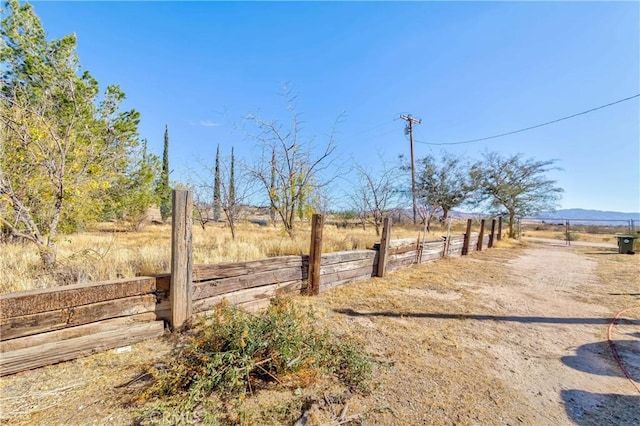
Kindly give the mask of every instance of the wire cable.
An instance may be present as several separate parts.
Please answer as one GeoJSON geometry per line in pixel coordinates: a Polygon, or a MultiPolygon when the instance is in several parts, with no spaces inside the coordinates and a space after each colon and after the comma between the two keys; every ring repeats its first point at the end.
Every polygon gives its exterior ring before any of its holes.
{"type": "Polygon", "coordinates": [[[625,366],[615,347],[615,345],[612,339],[612,330],[615,323],[620,315],[625,312],[634,309],[639,309],[640,305],[624,309],[616,313],[614,317],[611,321],[608,327],[607,334],[607,338],[609,346],[614,358],[618,365],[618,366],[625,376],[637,390],[640,394],[640,387],[634,380],[625,366]]]}
{"type": "Polygon", "coordinates": [[[640,97],[640,93],[632,96],[622,99],[584,111],[564,117],[540,124],[521,129],[500,134],[492,136],[474,139],[455,142],[441,143],[427,142],[415,140],[415,142],[427,145],[434,145],[438,146],[447,145],[455,145],[473,143],[493,139],[510,135],[523,132],[545,126],[586,114],[623,102],[639,97],[640,97]]]}

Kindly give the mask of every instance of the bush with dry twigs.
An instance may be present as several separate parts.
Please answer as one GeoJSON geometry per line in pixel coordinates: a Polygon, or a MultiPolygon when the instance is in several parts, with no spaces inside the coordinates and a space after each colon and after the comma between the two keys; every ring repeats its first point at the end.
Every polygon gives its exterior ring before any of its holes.
{"type": "Polygon", "coordinates": [[[180,413],[188,413],[201,421],[209,420],[234,423],[243,416],[242,403],[246,397],[275,384],[282,388],[297,391],[328,377],[352,392],[368,393],[372,367],[369,357],[354,344],[317,328],[314,311],[296,307],[290,298],[275,298],[266,311],[259,314],[251,314],[225,304],[218,306],[213,315],[195,324],[186,334],[176,354],[168,364],[155,367],[150,371],[155,380],[143,393],[140,400],[148,402],[142,418],[149,419],[161,412],[163,418],[174,417],[180,413]],[[216,398],[228,407],[240,407],[232,415],[215,405],[216,398]]]}

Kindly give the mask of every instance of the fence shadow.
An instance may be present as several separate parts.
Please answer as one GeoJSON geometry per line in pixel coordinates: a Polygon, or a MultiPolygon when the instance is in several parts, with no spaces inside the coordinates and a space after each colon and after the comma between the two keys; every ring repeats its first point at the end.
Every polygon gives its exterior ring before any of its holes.
{"type": "MultiPolygon", "coordinates": [[[[528,316],[509,316],[491,315],[469,314],[458,314],[407,312],[394,312],[390,311],[376,312],[359,312],[352,309],[336,309],[334,312],[350,316],[368,316],[391,317],[405,317],[443,319],[450,319],[463,320],[468,319],[482,321],[492,321],[530,323],[555,324],[576,324],[599,325],[606,325],[610,323],[611,318],[600,318],[578,317],[574,318],[568,317],[550,317],[528,316]]],[[[619,319],[617,324],[636,325],[640,325],[640,320],[633,320],[619,319]]]]}
{"type": "Polygon", "coordinates": [[[603,425],[636,426],[640,424],[640,396],[630,395],[608,394],[602,394],[573,389],[561,390],[561,397],[564,404],[567,416],[576,424],[581,426],[592,425],[603,425]]]}

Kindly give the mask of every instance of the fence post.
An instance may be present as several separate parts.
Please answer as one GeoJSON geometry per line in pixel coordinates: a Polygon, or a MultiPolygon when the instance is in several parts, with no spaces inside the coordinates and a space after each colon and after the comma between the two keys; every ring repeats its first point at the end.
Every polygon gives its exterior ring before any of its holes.
{"type": "Polygon", "coordinates": [[[312,219],[311,236],[309,260],[307,295],[318,295],[320,290],[320,271],[322,247],[323,217],[321,214],[313,214],[312,219]]]}
{"type": "Polygon", "coordinates": [[[480,231],[479,234],[477,244],[477,251],[482,251],[484,235],[485,221],[485,219],[481,219],[480,231]]]}
{"type": "Polygon", "coordinates": [[[498,221],[498,226],[497,241],[500,241],[502,237],[502,216],[499,216],[498,221]]]}
{"type": "Polygon", "coordinates": [[[450,244],[450,240],[451,236],[450,232],[451,224],[451,218],[447,218],[447,231],[443,249],[443,257],[447,257],[449,256],[450,244]]]}
{"type": "Polygon", "coordinates": [[[173,329],[178,329],[191,317],[192,301],[192,216],[193,203],[191,191],[181,190],[172,190],[172,238],[171,261],[171,283],[170,288],[171,310],[171,325],[173,329]]]}
{"type": "Polygon", "coordinates": [[[521,238],[521,220],[520,216],[517,220],[517,238],[520,242],[521,238]]]}
{"type": "Polygon", "coordinates": [[[379,249],[379,253],[377,271],[377,277],[384,277],[386,272],[387,261],[389,245],[390,237],[391,224],[392,224],[391,218],[385,217],[383,221],[383,227],[380,245],[379,249]]]}
{"type": "Polygon", "coordinates": [[[492,248],[494,243],[495,233],[496,223],[496,219],[492,219],[491,230],[489,237],[489,239],[488,248],[492,248]]]}
{"type": "Polygon", "coordinates": [[[464,241],[462,249],[462,255],[468,255],[469,249],[470,237],[471,231],[472,219],[468,219],[467,222],[466,232],[464,236],[464,241]]]}

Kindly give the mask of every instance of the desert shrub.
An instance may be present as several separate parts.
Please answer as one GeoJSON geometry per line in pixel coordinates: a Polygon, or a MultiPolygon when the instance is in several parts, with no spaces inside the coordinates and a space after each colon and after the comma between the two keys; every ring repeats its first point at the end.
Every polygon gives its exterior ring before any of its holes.
{"type": "MultiPolygon", "coordinates": [[[[569,241],[574,241],[583,240],[585,236],[581,234],[576,232],[569,232],[569,241]]],[[[566,240],[567,238],[567,234],[566,232],[562,232],[560,233],[556,233],[554,237],[556,239],[562,240],[566,240]]]]}
{"type": "Polygon", "coordinates": [[[575,232],[569,232],[568,238],[569,236],[569,241],[578,241],[583,239],[583,235],[579,233],[575,232]]]}
{"type": "Polygon", "coordinates": [[[325,375],[331,375],[354,392],[366,392],[371,371],[371,363],[367,355],[354,344],[340,339],[317,328],[314,311],[297,308],[290,298],[276,298],[264,313],[252,314],[228,305],[219,305],[211,316],[194,325],[187,334],[186,340],[169,363],[165,366],[153,368],[151,373],[156,379],[146,390],[141,400],[156,399],[155,407],[160,399],[177,401],[174,408],[182,410],[200,406],[213,394],[222,401],[233,401],[255,392],[270,383],[276,383],[282,387],[294,389],[306,387],[325,375]]]}

